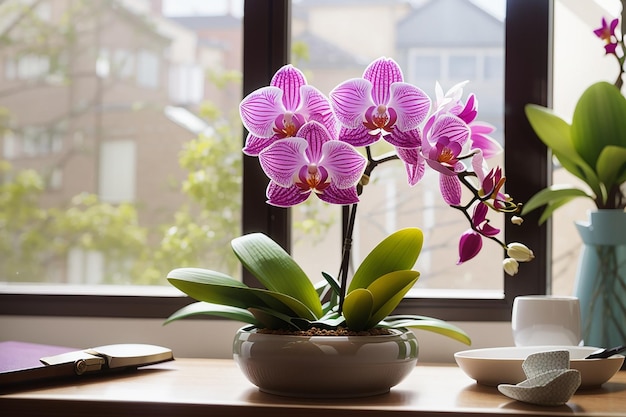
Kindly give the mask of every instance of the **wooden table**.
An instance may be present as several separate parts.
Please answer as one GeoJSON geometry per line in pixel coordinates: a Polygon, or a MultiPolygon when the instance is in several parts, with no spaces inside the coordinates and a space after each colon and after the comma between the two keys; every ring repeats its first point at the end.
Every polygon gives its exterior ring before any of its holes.
{"type": "Polygon", "coordinates": [[[172,362],[152,366],[122,374],[78,379],[60,384],[26,388],[0,395],[0,415],[5,417],[38,415],[71,417],[76,416],[178,416],[234,416],[241,417],[250,416],[293,417],[322,416],[327,417],[356,415],[361,416],[509,416],[514,415],[547,416],[626,416],[626,371],[621,371],[600,388],[580,391],[563,407],[542,407],[524,404],[510,399],[499,393],[496,388],[478,385],[455,366],[418,365],[410,376],[388,394],[358,399],[320,400],[286,398],[263,393],[245,379],[232,360],[198,359],[178,359],[172,362]]]}

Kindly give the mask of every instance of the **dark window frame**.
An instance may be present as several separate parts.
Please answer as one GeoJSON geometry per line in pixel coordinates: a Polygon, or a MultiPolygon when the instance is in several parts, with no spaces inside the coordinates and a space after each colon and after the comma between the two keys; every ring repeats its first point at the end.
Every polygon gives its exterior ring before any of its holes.
{"type": "MultiPolygon", "coordinates": [[[[506,190],[520,201],[524,201],[547,184],[551,174],[546,148],[536,137],[525,118],[523,108],[526,103],[549,104],[551,58],[550,51],[553,0],[507,0],[506,22],[505,85],[505,133],[506,141],[505,168],[508,179],[506,190]]],[[[538,213],[527,217],[524,227],[512,226],[508,221],[505,230],[507,241],[522,241],[532,248],[537,256],[533,262],[523,265],[516,277],[504,276],[504,297],[500,299],[483,299],[461,298],[450,299],[426,298],[406,298],[398,308],[397,313],[430,315],[447,320],[462,321],[510,321],[513,298],[523,294],[545,294],[548,287],[550,258],[549,225],[537,227],[538,213]]],[[[30,294],[4,293],[0,296],[0,315],[26,315],[149,318],[163,318],[190,302],[186,297],[30,294]]],[[[244,95],[261,86],[268,84],[274,72],[289,60],[290,40],[290,12],[291,4],[289,0],[246,0],[244,8],[243,90],[244,95]]],[[[254,158],[244,157],[243,213],[242,224],[243,232],[264,231],[284,247],[290,247],[291,235],[289,210],[277,208],[265,204],[266,179],[254,158]]],[[[253,286],[255,281],[248,275],[244,275],[244,281],[253,286]]]]}

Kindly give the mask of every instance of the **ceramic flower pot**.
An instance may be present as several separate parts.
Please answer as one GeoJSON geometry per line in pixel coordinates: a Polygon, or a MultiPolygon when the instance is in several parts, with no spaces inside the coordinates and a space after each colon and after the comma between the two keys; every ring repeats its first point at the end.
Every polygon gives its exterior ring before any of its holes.
{"type": "Polygon", "coordinates": [[[324,398],[360,397],[386,393],[406,377],[416,365],[418,354],[418,342],[412,331],[405,329],[392,330],[391,335],[365,336],[306,336],[263,334],[248,326],[239,330],[235,336],[233,349],[234,359],[246,377],[262,391],[282,396],[324,398]]]}
{"type": "Polygon", "coordinates": [[[626,213],[622,210],[598,210],[590,213],[589,222],[578,222],[576,226],[584,244],[579,263],[575,287],[576,296],[580,299],[582,331],[585,345],[601,347],[611,347],[624,344],[626,340],[626,213]]]}

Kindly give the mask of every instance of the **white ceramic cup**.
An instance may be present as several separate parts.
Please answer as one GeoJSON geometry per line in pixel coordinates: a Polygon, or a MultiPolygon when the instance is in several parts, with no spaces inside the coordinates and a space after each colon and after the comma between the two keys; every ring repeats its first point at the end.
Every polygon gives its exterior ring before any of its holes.
{"type": "Polygon", "coordinates": [[[574,297],[539,295],[517,296],[513,302],[512,319],[512,328],[514,341],[516,346],[537,346],[541,345],[566,346],[577,346],[581,344],[581,328],[580,307],[578,298],[574,297]]]}

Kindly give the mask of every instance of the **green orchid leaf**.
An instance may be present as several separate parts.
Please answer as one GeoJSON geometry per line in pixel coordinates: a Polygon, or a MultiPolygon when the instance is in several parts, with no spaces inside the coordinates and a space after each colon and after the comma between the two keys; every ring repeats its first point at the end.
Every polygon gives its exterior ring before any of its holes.
{"type": "Polygon", "coordinates": [[[328,311],[328,309],[331,309],[338,305],[339,301],[339,295],[341,291],[340,286],[333,276],[325,272],[322,272],[322,276],[325,278],[326,286],[326,292],[320,296],[320,299],[324,299],[324,297],[329,296],[329,302],[323,311],[328,311]]]}
{"type": "Polygon", "coordinates": [[[560,154],[566,160],[570,161],[574,164],[580,164],[583,160],[577,152],[572,142],[570,130],[571,128],[569,124],[559,117],[550,109],[534,104],[527,104],[525,107],[525,112],[531,126],[541,141],[556,154],[560,154]]]}
{"type": "Polygon", "coordinates": [[[372,307],[372,313],[368,323],[368,327],[373,327],[390,314],[402,300],[404,296],[414,285],[418,280],[420,273],[412,270],[397,271],[386,274],[376,280],[367,288],[372,294],[374,303],[372,307]]]}
{"type": "Polygon", "coordinates": [[[541,215],[537,224],[541,225],[547,221],[557,209],[573,200],[573,199],[577,197],[567,197],[562,199],[553,201],[546,205],[544,210],[541,215]]]}
{"type": "Polygon", "coordinates": [[[533,129],[539,138],[552,152],[566,170],[586,182],[597,195],[600,195],[601,191],[598,178],[593,168],[579,154],[572,141],[571,132],[571,126],[563,120],[554,114],[552,110],[544,107],[533,104],[527,104],[525,107],[525,113],[533,129]]]}
{"type": "Polygon", "coordinates": [[[413,320],[407,319],[391,323],[389,327],[396,328],[406,327],[411,328],[416,328],[433,332],[452,338],[467,345],[471,345],[471,339],[467,333],[457,326],[454,325],[447,322],[435,319],[427,319],[417,319],[413,320]]]}
{"type": "Polygon", "coordinates": [[[279,312],[274,311],[256,308],[250,308],[249,311],[260,324],[259,327],[271,329],[293,329],[297,330],[300,328],[292,324],[290,316],[278,313],[279,312]]]}
{"type": "Polygon", "coordinates": [[[210,315],[243,322],[258,326],[259,322],[255,318],[249,311],[241,308],[204,302],[195,302],[180,309],[168,317],[164,324],[167,324],[177,320],[197,315],[210,315]]]}
{"type": "Polygon", "coordinates": [[[318,324],[324,325],[321,327],[337,329],[340,326],[345,326],[345,318],[341,315],[336,312],[331,312],[333,313],[327,314],[317,321],[312,323],[313,325],[318,326],[318,324]]]}
{"type": "Polygon", "coordinates": [[[259,233],[254,233],[235,238],[231,243],[234,252],[246,269],[252,273],[266,288],[273,292],[285,294],[298,300],[314,313],[315,317],[320,317],[323,313],[320,299],[312,283],[304,272],[287,252],[266,235],[259,233]]]}
{"type": "Polygon", "coordinates": [[[596,167],[600,153],[607,146],[614,146],[626,148],[626,106],[626,100],[622,95],[619,89],[607,82],[598,82],[586,89],[578,101],[573,114],[571,129],[571,135],[572,143],[580,156],[592,167],[596,167]]]}
{"type": "Polygon", "coordinates": [[[215,275],[214,271],[191,268],[182,268],[171,271],[168,275],[168,281],[175,287],[196,300],[246,309],[252,307],[268,309],[292,316],[298,316],[310,319],[315,319],[319,317],[312,312],[300,301],[287,295],[263,289],[251,288],[231,279],[225,279],[222,274],[215,275]]]}
{"type": "Polygon", "coordinates": [[[357,288],[346,295],[343,305],[343,315],[345,319],[347,327],[351,330],[356,331],[360,331],[372,326],[367,325],[372,313],[372,309],[374,302],[373,294],[368,290],[363,288],[357,288]]]}
{"type": "Polygon", "coordinates": [[[348,289],[348,293],[358,288],[366,288],[380,277],[390,272],[413,269],[421,250],[423,243],[423,234],[421,230],[417,228],[407,228],[398,231],[390,235],[378,244],[363,261],[355,273],[348,289]]]}
{"type": "Polygon", "coordinates": [[[593,199],[593,197],[583,190],[574,186],[558,184],[559,185],[553,185],[540,191],[530,198],[524,205],[521,212],[522,216],[542,206],[551,204],[554,202],[566,199],[571,199],[575,197],[587,197],[593,199]]]}
{"type": "Polygon", "coordinates": [[[200,268],[178,268],[171,271],[168,275],[168,277],[197,281],[198,282],[205,282],[213,284],[237,287],[247,288],[248,286],[241,282],[223,273],[211,270],[200,268]]]}
{"type": "Polygon", "coordinates": [[[598,158],[597,165],[597,170],[599,178],[605,185],[607,189],[611,189],[614,185],[618,185],[626,181],[626,148],[615,146],[608,146],[603,149],[598,158]]]}

